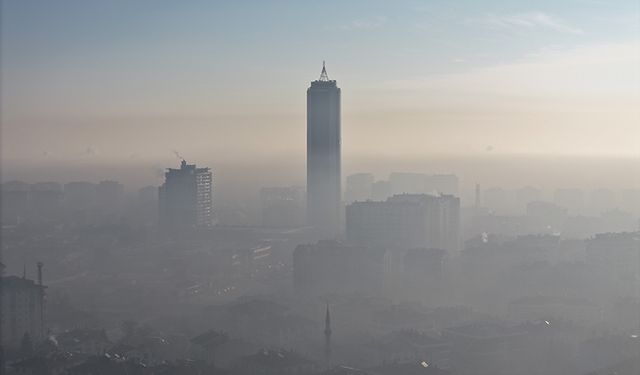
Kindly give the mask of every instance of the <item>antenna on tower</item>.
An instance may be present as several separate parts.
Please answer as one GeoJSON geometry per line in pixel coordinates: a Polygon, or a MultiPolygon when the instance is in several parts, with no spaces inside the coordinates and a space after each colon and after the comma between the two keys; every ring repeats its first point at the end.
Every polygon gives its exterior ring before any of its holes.
{"type": "Polygon", "coordinates": [[[323,65],[321,73],[319,80],[319,81],[323,81],[325,82],[329,81],[329,78],[326,69],[325,65],[325,61],[323,59],[323,65]]]}

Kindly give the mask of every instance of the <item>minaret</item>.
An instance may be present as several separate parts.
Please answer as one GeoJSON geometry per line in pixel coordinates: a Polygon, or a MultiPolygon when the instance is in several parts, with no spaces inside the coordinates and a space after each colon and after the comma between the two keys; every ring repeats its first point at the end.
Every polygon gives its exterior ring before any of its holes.
{"type": "Polygon", "coordinates": [[[325,359],[328,366],[331,358],[331,333],[332,335],[330,312],[328,302],[326,307],[325,322],[325,327],[324,331],[325,341],[325,359]]]}

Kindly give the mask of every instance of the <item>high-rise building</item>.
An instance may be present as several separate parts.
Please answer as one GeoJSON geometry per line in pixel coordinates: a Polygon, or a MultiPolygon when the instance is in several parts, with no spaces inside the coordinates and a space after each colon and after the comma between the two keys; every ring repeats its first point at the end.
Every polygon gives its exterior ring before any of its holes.
{"type": "Polygon", "coordinates": [[[427,248],[442,249],[451,252],[458,252],[459,242],[460,216],[460,199],[450,195],[401,194],[393,196],[382,202],[371,201],[365,202],[356,202],[348,206],[346,210],[346,237],[349,242],[360,246],[377,247],[392,249],[407,250],[413,248],[427,248]]]}
{"type": "Polygon", "coordinates": [[[165,174],[165,182],[159,189],[159,205],[160,221],[163,226],[171,228],[202,227],[213,225],[212,206],[212,173],[209,168],[197,168],[195,164],[188,165],[185,160],[182,160],[180,169],[169,168],[165,174]]]}
{"type": "Polygon", "coordinates": [[[319,235],[330,238],[336,237],[340,233],[341,209],[341,119],[340,98],[341,92],[337,85],[335,80],[329,80],[324,64],[319,80],[312,82],[307,91],[307,220],[309,225],[313,226],[319,235]]]}
{"type": "Polygon", "coordinates": [[[7,276],[2,278],[2,288],[0,308],[2,309],[2,344],[9,347],[18,347],[25,334],[29,336],[31,340],[38,341],[44,338],[45,332],[45,287],[42,282],[42,263],[38,263],[38,282],[26,278],[26,273],[22,277],[14,276],[7,276]]]}

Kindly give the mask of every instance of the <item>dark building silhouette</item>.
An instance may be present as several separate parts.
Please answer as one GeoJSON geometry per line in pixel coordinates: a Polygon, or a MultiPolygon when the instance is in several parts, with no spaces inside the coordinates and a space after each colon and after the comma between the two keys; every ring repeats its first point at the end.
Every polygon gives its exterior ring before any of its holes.
{"type": "Polygon", "coordinates": [[[15,276],[7,276],[2,278],[2,293],[1,297],[3,346],[8,347],[18,347],[25,334],[35,341],[42,339],[45,333],[45,320],[44,316],[45,312],[45,288],[42,283],[42,264],[38,263],[38,282],[27,279],[25,274],[21,277],[15,276]]]}
{"type": "Polygon", "coordinates": [[[159,212],[161,225],[170,228],[206,227],[212,225],[212,173],[209,168],[197,168],[195,164],[187,164],[185,160],[182,160],[180,169],[169,168],[165,174],[165,182],[159,189],[159,212]]]}
{"type": "Polygon", "coordinates": [[[307,214],[308,224],[313,226],[317,233],[325,237],[334,238],[340,233],[341,206],[341,119],[340,98],[341,92],[337,85],[335,80],[329,80],[324,64],[320,79],[312,82],[307,92],[307,214]]]}

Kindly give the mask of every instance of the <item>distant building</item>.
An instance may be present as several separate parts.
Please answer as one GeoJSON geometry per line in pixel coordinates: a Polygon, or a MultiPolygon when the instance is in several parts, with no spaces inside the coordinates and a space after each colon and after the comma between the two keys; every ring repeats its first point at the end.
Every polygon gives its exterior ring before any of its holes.
{"type": "Polygon", "coordinates": [[[494,213],[504,214],[510,212],[510,205],[507,191],[502,188],[498,187],[492,187],[487,189],[483,193],[483,204],[490,210],[494,213]]]}
{"type": "Polygon", "coordinates": [[[417,173],[394,172],[389,175],[389,180],[393,194],[422,194],[426,192],[425,189],[427,174],[417,173]]]}
{"type": "Polygon", "coordinates": [[[313,226],[317,234],[327,238],[335,238],[341,233],[341,215],[342,209],[341,192],[341,92],[337,85],[335,80],[329,80],[324,64],[320,78],[312,82],[307,91],[307,212],[308,224],[313,226]]]}
{"type": "Polygon", "coordinates": [[[530,186],[525,186],[515,190],[515,208],[517,213],[522,213],[526,211],[527,205],[531,202],[536,201],[540,201],[542,194],[540,189],[530,186]]]}
{"type": "Polygon", "coordinates": [[[432,175],[428,175],[425,182],[425,193],[430,193],[437,192],[437,193],[450,195],[459,196],[459,180],[457,176],[453,174],[436,174],[432,175]]]}
{"type": "Polygon", "coordinates": [[[124,196],[124,189],[123,185],[116,181],[106,180],[96,184],[96,203],[98,208],[101,212],[110,214],[117,213],[122,209],[122,207],[124,196]]]}
{"type": "Polygon", "coordinates": [[[355,201],[363,201],[372,199],[372,190],[374,182],[374,176],[370,173],[358,173],[347,176],[346,183],[345,200],[347,203],[351,203],[355,201]]]}
{"type": "Polygon", "coordinates": [[[11,347],[16,347],[20,345],[21,341],[26,334],[34,341],[42,340],[45,334],[45,288],[42,284],[41,269],[41,264],[39,262],[39,280],[37,283],[24,277],[10,276],[3,277],[2,282],[2,294],[1,298],[3,343],[3,345],[11,347]]]}
{"type": "Polygon", "coordinates": [[[402,280],[400,293],[407,296],[419,296],[422,300],[426,300],[435,305],[440,303],[446,304],[447,298],[444,289],[446,285],[445,280],[445,264],[447,257],[446,251],[441,249],[409,249],[402,258],[403,265],[400,274],[392,274],[395,259],[390,258],[387,264],[387,268],[390,272],[387,279],[390,282],[397,279],[402,280]]]}
{"type": "Polygon", "coordinates": [[[422,248],[418,249],[411,249],[404,255],[404,269],[407,274],[411,276],[427,276],[432,279],[438,279],[442,277],[444,269],[444,264],[446,256],[446,252],[441,249],[431,249],[422,248]]]}
{"type": "Polygon", "coordinates": [[[209,168],[197,168],[195,164],[188,164],[183,160],[179,169],[169,168],[165,174],[165,182],[159,189],[159,215],[161,225],[170,228],[207,227],[213,225],[212,206],[212,173],[209,168]]]}
{"type": "Polygon", "coordinates": [[[11,181],[2,185],[2,202],[0,207],[2,207],[2,222],[6,224],[16,224],[28,220],[44,221],[51,220],[58,218],[61,213],[62,203],[62,188],[58,183],[52,182],[42,182],[29,185],[23,182],[15,181],[11,181]]]}
{"type": "Polygon", "coordinates": [[[591,192],[589,205],[591,214],[599,215],[617,208],[616,195],[612,190],[601,188],[595,190],[591,192]]]}
{"type": "Polygon", "coordinates": [[[620,207],[626,211],[628,211],[637,216],[640,216],[640,189],[626,189],[621,192],[620,197],[620,207]]]}
{"type": "Polygon", "coordinates": [[[624,296],[634,297],[638,298],[638,293],[640,293],[640,232],[625,232],[621,233],[608,233],[598,234],[587,241],[586,254],[586,259],[587,263],[593,266],[612,283],[614,290],[624,296]]]}
{"type": "Polygon", "coordinates": [[[62,188],[60,184],[55,182],[39,182],[31,185],[30,194],[30,208],[31,214],[34,218],[48,220],[55,219],[61,214],[62,202],[62,188]]]}
{"type": "Polygon", "coordinates": [[[138,191],[138,198],[141,203],[153,203],[157,204],[159,192],[157,187],[155,186],[147,186],[140,188],[138,191]]]}
{"type": "Polygon", "coordinates": [[[372,194],[371,199],[375,201],[381,201],[385,200],[392,195],[391,187],[391,183],[389,181],[381,180],[373,183],[372,186],[372,194]]]}
{"type": "Polygon", "coordinates": [[[263,226],[270,227],[291,227],[302,226],[305,221],[305,190],[301,187],[269,187],[260,189],[261,213],[261,222],[263,226]]]}
{"type": "Polygon", "coordinates": [[[29,211],[29,184],[19,181],[11,181],[2,184],[1,201],[2,224],[17,224],[25,220],[29,211]]]}
{"type": "Polygon", "coordinates": [[[356,245],[389,249],[432,248],[441,249],[451,252],[458,252],[459,244],[460,218],[460,199],[450,195],[401,194],[393,196],[382,202],[356,202],[348,206],[346,210],[346,235],[348,242],[356,245]]]}
{"type": "Polygon", "coordinates": [[[64,202],[65,208],[72,212],[85,211],[94,208],[96,204],[96,184],[89,182],[79,181],[77,182],[70,182],[64,185],[64,202]]]}
{"type": "Polygon", "coordinates": [[[139,222],[148,225],[155,225],[158,221],[159,204],[158,200],[159,190],[157,186],[146,186],[139,189],[137,193],[137,198],[134,206],[127,208],[130,210],[128,214],[133,218],[139,222]]]}
{"type": "Polygon", "coordinates": [[[383,281],[384,263],[384,252],[360,246],[349,246],[336,241],[322,240],[316,244],[298,245],[293,254],[294,280],[294,288],[300,293],[322,294],[344,292],[358,292],[375,291],[379,289],[383,281]]]}
{"type": "Polygon", "coordinates": [[[527,204],[526,215],[529,221],[530,229],[537,231],[539,233],[560,233],[568,217],[567,209],[550,202],[538,201],[532,201],[527,204]]]}

